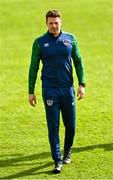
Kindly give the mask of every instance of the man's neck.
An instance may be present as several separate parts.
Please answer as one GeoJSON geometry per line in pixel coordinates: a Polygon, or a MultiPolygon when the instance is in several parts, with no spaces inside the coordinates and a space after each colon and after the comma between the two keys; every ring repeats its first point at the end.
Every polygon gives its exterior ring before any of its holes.
{"type": "Polygon", "coordinates": [[[51,34],[55,37],[58,37],[60,35],[60,31],[59,33],[53,34],[51,34]]]}

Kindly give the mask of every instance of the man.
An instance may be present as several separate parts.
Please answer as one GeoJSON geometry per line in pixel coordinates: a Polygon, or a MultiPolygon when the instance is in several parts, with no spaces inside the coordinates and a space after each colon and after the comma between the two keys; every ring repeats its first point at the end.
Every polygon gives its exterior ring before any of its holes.
{"type": "Polygon", "coordinates": [[[77,95],[79,100],[83,98],[85,94],[85,87],[83,65],[76,38],[71,34],[61,31],[61,26],[62,24],[60,12],[56,10],[49,10],[46,15],[46,23],[48,30],[45,34],[38,38],[34,41],[32,51],[31,62],[29,72],[29,102],[32,106],[36,106],[36,97],[34,93],[35,84],[39,67],[40,60],[41,58],[43,66],[41,78],[42,80],[42,94],[46,112],[46,116],[48,129],[48,135],[51,149],[52,157],[55,163],[55,166],[52,173],[60,173],[62,169],[62,163],[67,164],[71,162],[71,150],[73,143],[75,132],[75,122],[76,118],[75,103],[75,94],[73,85],[72,66],[72,58],[73,60],[74,66],[77,74],[79,87],[78,88],[77,95]],[[65,128],[64,152],[63,160],[61,157],[60,145],[59,134],[59,122],[60,110],[62,114],[63,121],[65,128]]]}

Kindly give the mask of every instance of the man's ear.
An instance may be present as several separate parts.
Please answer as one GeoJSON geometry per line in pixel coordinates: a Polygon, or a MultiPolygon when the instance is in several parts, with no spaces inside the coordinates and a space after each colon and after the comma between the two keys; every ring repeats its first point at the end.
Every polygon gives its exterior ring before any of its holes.
{"type": "Polygon", "coordinates": [[[61,25],[62,27],[62,23],[63,23],[61,19],[61,25]]]}

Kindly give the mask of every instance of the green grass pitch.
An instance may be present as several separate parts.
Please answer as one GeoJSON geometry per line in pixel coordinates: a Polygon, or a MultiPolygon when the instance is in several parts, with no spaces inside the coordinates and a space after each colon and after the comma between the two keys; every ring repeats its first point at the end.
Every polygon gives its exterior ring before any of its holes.
{"type": "MultiPolygon", "coordinates": [[[[58,0],[54,1],[50,0],[0,0],[0,14],[1,24],[0,33],[0,65],[0,179],[63,179],[113,179],[113,93],[113,20],[113,4],[112,0],[58,0]],[[57,175],[53,175],[51,172],[54,164],[51,158],[50,149],[48,139],[45,115],[44,107],[41,95],[41,82],[40,78],[41,70],[41,65],[39,72],[36,86],[37,104],[36,108],[31,107],[28,102],[28,86],[27,82],[28,76],[28,70],[30,62],[31,48],[34,39],[42,34],[46,31],[45,18],[46,11],[53,8],[61,10],[63,17],[63,24],[62,29],[76,35],[78,39],[79,45],[84,61],[85,68],[86,90],[86,95],[85,99],[77,102],[77,123],[76,136],[73,147],[72,160],[73,160],[71,164],[63,166],[63,170],[61,174],[57,175]]],[[[63,151],[64,128],[61,118],[60,134],[61,144],[61,148],[63,151]]],[[[77,79],[74,71],[74,86],[77,90],[77,79]]]]}

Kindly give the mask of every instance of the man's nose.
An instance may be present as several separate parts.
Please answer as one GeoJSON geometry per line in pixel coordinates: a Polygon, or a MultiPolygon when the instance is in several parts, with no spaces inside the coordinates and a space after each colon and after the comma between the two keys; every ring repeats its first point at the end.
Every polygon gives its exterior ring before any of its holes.
{"type": "Polygon", "coordinates": [[[56,27],[56,25],[57,24],[53,23],[53,27],[56,27]]]}

